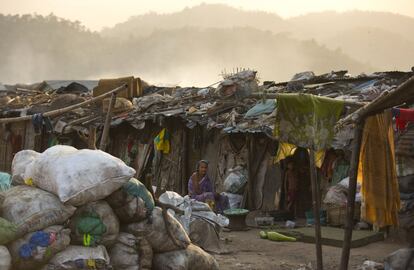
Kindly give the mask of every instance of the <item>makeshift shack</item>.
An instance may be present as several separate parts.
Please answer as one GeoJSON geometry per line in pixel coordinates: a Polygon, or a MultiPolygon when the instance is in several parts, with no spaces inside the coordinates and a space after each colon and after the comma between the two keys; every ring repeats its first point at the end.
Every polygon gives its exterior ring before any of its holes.
{"type": "MultiPolygon", "coordinates": [[[[198,160],[205,159],[210,160],[209,173],[217,192],[223,192],[225,180],[232,170],[239,166],[243,168],[247,181],[244,188],[235,193],[244,199],[239,206],[253,210],[258,209],[267,211],[284,209],[286,205],[284,182],[287,162],[274,163],[279,141],[273,136],[277,107],[274,100],[278,94],[289,93],[313,94],[353,103],[369,102],[386,90],[395,88],[411,76],[413,72],[383,72],[352,77],[345,71],[333,72],[317,76],[312,73],[300,74],[288,82],[265,82],[259,85],[254,71],[245,71],[225,77],[217,87],[198,88],[164,87],[150,86],[142,81],[140,93],[144,94],[138,97],[131,95],[126,96],[130,104],[116,103],[112,118],[107,151],[125,161],[136,169],[138,178],[161,190],[173,190],[183,195],[187,193],[188,180],[198,160]],[[155,150],[154,139],[164,128],[168,134],[169,152],[164,154],[155,150]]],[[[51,118],[53,129],[49,134],[45,126],[36,137],[32,121],[10,123],[2,128],[22,136],[21,148],[41,151],[54,144],[68,144],[80,148],[87,148],[91,127],[96,128],[96,143],[100,140],[107,111],[101,101],[51,118]]],[[[57,89],[42,91],[32,85],[29,92],[18,92],[16,87],[11,87],[12,91],[7,94],[15,100],[0,109],[0,115],[4,118],[49,111],[65,107],[93,98],[90,84],[84,85],[90,92],[84,93],[66,94],[60,83],[60,94],[57,89]]],[[[347,176],[350,153],[350,143],[353,137],[352,127],[335,134],[332,148],[327,151],[318,176],[321,181],[321,194],[323,198],[330,187],[347,176]]],[[[300,200],[297,206],[297,216],[302,217],[312,208],[308,156],[306,149],[298,148],[291,158],[302,172],[299,194],[300,200]]],[[[1,164],[0,170],[9,171],[13,154],[11,141],[3,139],[0,146],[1,164]]],[[[346,104],[343,115],[347,115],[357,108],[346,104]]],[[[81,81],[73,82],[82,85],[81,81]]]]}

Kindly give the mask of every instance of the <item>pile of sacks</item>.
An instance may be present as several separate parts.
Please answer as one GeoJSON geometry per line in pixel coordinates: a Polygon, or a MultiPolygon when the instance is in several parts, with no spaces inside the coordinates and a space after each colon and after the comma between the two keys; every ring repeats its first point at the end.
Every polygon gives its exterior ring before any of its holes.
{"type": "Polygon", "coordinates": [[[153,197],[143,184],[133,178],[135,171],[120,160],[104,152],[97,150],[78,150],[72,147],[58,145],[39,153],[29,150],[24,150],[16,154],[12,166],[12,186],[6,191],[0,193],[0,270],[21,269],[29,270],[34,269],[50,270],[65,269],[125,269],[131,270],[146,269],[196,269],[219,269],[214,258],[197,246],[192,244],[188,235],[180,223],[167,211],[155,206],[153,197]]]}
{"type": "Polygon", "coordinates": [[[229,225],[229,221],[227,217],[214,213],[211,209],[208,204],[191,199],[187,194],[184,198],[175,192],[171,191],[167,191],[159,197],[159,202],[169,205],[175,206],[176,211],[170,209],[169,211],[181,224],[189,236],[192,242],[203,249],[211,253],[219,254],[227,252],[220,244],[220,233],[222,228],[229,225]]]}

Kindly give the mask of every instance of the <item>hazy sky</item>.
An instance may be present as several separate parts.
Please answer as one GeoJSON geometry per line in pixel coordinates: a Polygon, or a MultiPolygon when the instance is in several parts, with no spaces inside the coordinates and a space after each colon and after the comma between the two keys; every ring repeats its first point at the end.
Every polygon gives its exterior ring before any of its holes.
{"type": "Polygon", "coordinates": [[[358,9],[359,10],[387,11],[397,13],[414,17],[414,0],[222,0],[220,1],[214,0],[150,0],[146,1],[140,0],[0,0],[0,13],[7,14],[37,13],[44,15],[52,13],[60,17],[81,21],[84,25],[93,30],[100,30],[106,26],[112,26],[117,23],[127,20],[130,16],[142,14],[152,11],[159,13],[168,13],[181,10],[186,6],[190,7],[203,3],[222,3],[248,10],[259,10],[273,12],[285,17],[289,17],[311,12],[327,10],[345,11],[358,9]]]}

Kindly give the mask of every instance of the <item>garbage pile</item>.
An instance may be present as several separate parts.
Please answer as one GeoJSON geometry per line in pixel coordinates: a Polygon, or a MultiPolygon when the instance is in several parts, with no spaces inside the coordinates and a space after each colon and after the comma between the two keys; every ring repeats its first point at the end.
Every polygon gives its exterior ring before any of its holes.
{"type": "Polygon", "coordinates": [[[29,270],[34,269],[50,270],[59,269],[126,269],[130,270],[147,269],[191,269],[218,269],[218,265],[213,257],[191,242],[189,235],[178,220],[168,211],[164,203],[162,208],[156,206],[152,195],[141,182],[133,178],[135,170],[125,165],[121,160],[99,150],[78,150],[70,146],[56,145],[41,153],[28,150],[20,151],[15,155],[12,166],[12,185],[6,191],[0,191],[0,270],[21,269],[29,270]]]}

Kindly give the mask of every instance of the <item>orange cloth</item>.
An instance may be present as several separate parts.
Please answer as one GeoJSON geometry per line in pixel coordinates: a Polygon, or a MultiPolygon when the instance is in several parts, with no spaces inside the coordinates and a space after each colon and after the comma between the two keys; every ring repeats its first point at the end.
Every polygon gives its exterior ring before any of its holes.
{"type": "Polygon", "coordinates": [[[390,111],[367,118],[365,124],[362,139],[360,152],[359,179],[361,182],[361,188],[363,204],[361,210],[361,218],[379,227],[383,227],[389,225],[398,225],[398,212],[400,208],[400,201],[398,184],[396,170],[394,144],[394,137],[392,125],[392,116],[390,111]]]}

